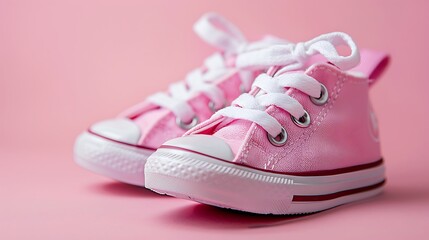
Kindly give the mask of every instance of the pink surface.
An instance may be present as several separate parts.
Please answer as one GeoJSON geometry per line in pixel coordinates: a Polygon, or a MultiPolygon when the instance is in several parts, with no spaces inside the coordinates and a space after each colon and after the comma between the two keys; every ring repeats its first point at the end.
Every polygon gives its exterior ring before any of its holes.
{"type": "Polygon", "coordinates": [[[327,238],[370,239],[425,239],[429,225],[428,146],[429,82],[426,78],[429,32],[426,13],[429,5],[426,1],[401,2],[383,1],[264,1],[260,3],[245,1],[46,1],[15,1],[1,0],[0,5],[0,136],[0,239],[141,239],[145,237],[182,238],[192,239],[198,237],[217,239],[240,238],[323,239],[327,238]],[[200,64],[202,59],[211,52],[192,32],[192,24],[205,11],[217,11],[232,20],[252,39],[270,33],[295,41],[308,39],[325,32],[341,30],[347,32],[363,47],[379,49],[393,54],[390,69],[372,89],[371,95],[380,123],[383,155],[386,161],[388,180],[385,193],[379,197],[363,202],[304,217],[263,217],[222,210],[172,198],[159,196],[146,190],[117,183],[84,171],[72,162],[72,146],[76,135],[95,121],[114,116],[122,110],[157,90],[165,89],[170,82],[181,79],[187,71],[200,64]]]}

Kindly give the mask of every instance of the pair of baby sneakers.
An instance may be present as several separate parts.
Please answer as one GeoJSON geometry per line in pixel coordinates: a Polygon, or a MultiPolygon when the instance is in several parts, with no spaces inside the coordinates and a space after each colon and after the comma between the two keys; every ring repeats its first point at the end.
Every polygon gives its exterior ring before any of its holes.
{"type": "Polygon", "coordinates": [[[315,212],[373,196],[381,192],[385,180],[384,165],[381,155],[377,121],[369,99],[369,90],[388,64],[388,56],[380,52],[359,49],[349,35],[339,32],[325,34],[306,42],[294,43],[275,37],[269,36],[254,42],[248,42],[238,29],[221,16],[211,13],[203,16],[194,26],[194,30],[204,40],[220,50],[205,60],[203,66],[191,72],[184,81],[171,85],[168,92],[155,94],[113,119],[96,123],[78,137],[75,146],[75,161],[81,166],[96,173],[130,184],[146,187],[160,193],[220,207],[262,214],[291,214],[315,212]],[[337,50],[342,47],[348,47],[347,54],[340,55],[337,50]]]}

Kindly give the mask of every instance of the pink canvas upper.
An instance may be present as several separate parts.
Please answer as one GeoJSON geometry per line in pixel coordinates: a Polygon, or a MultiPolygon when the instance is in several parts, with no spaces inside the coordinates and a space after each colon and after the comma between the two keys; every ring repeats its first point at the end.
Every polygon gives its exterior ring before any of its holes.
{"type": "MultiPolygon", "coordinates": [[[[344,71],[332,64],[322,60],[318,60],[301,70],[327,87],[329,95],[328,102],[320,106],[313,103],[307,94],[293,88],[287,89],[287,94],[297,100],[311,116],[311,124],[306,128],[299,127],[292,122],[290,114],[274,105],[268,107],[265,111],[279,121],[287,132],[288,138],[284,146],[275,146],[268,141],[267,132],[263,128],[254,122],[238,119],[231,120],[222,116],[216,116],[190,130],[186,135],[196,135],[201,134],[215,136],[228,144],[234,155],[233,159],[223,159],[229,161],[259,169],[280,172],[303,172],[335,169],[359,165],[374,162],[381,159],[381,155],[378,128],[376,118],[369,99],[369,89],[384,70],[388,61],[388,56],[383,53],[365,50],[361,52],[362,60],[359,65],[348,71],[344,71]]],[[[193,150],[199,152],[198,148],[193,150]]],[[[310,61],[315,61],[316,57],[310,61]]]]}

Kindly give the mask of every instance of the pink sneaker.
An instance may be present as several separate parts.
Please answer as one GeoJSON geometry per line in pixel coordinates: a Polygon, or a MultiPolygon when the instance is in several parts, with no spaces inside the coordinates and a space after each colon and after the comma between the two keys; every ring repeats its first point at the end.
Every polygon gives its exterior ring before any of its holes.
{"type": "Polygon", "coordinates": [[[235,59],[241,54],[276,44],[287,42],[273,37],[268,37],[256,42],[248,43],[239,30],[225,19],[218,15],[211,13],[203,16],[194,26],[195,32],[204,40],[221,50],[205,60],[204,66],[193,71],[187,76],[185,81],[171,85],[168,93],[157,93],[149,97],[143,102],[127,110],[116,118],[94,124],[77,138],[75,146],[75,161],[81,166],[96,173],[127,183],[144,186],[144,165],[148,157],[165,141],[182,135],[200,121],[206,120],[217,110],[227,105],[242,93],[250,90],[251,85],[257,75],[267,68],[263,66],[255,66],[250,71],[235,64],[235,59]]]}
{"type": "Polygon", "coordinates": [[[315,212],[376,195],[381,192],[385,180],[383,160],[381,156],[377,123],[369,99],[368,90],[385,66],[388,58],[384,53],[362,52],[363,62],[359,66],[360,54],[353,40],[345,33],[330,33],[318,37],[308,42],[291,45],[275,46],[239,56],[236,62],[243,65],[274,66],[265,74],[258,76],[249,94],[243,94],[233,102],[232,106],[220,110],[209,119],[189,131],[182,137],[167,141],[148,159],[145,169],[146,187],[157,192],[216,206],[261,214],[291,214],[315,212]],[[336,50],[340,44],[350,47],[350,56],[340,56],[336,50]]]}

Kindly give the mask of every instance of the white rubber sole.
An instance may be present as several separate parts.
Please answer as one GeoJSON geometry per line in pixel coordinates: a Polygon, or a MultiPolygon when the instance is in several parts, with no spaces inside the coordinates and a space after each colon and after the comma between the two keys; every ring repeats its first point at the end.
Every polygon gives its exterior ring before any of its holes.
{"type": "Polygon", "coordinates": [[[160,193],[220,207],[261,214],[300,214],[320,211],[344,204],[371,197],[381,193],[384,180],[384,167],[382,163],[367,169],[339,174],[324,176],[301,176],[278,174],[254,169],[215,159],[196,153],[175,149],[161,148],[148,158],[145,168],[146,187],[160,193]]]}
{"type": "Polygon", "coordinates": [[[134,185],[145,186],[144,167],[147,159],[154,151],[149,150],[136,147],[109,140],[85,131],[77,138],[74,149],[74,158],[76,163],[82,167],[95,173],[126,183],[134,185]]]}

